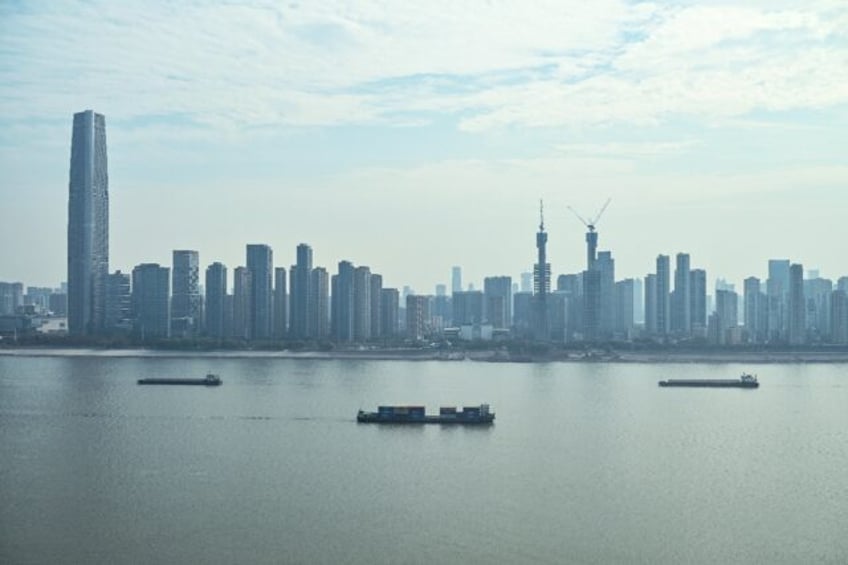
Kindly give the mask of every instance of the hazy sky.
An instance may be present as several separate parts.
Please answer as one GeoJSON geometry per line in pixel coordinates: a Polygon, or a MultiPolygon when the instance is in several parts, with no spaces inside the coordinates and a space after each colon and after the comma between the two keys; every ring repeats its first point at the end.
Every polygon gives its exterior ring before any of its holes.
{"type": "Polygon", "coordinates": [[[300,241],[313,245],[315,263],[335,273],[338,260],[347,259],[384,274],[384,284],[431,292],[435,283],[449,283],[451,265],[462,265],[465,280],[480,288],[483,276],[507,274],[516,278],[534,262],[539,199],[543,197],[553,275],[578,271],[585,265],[584,228],[566,206],[593,216],[608,197],[614,199],[599,224],[600,248],[612,250],[618,279],[653,272],[656,255],[690,252],[693,265],[737,284],[748,274],[765,278],[768,258],[788,258],[833,279],[848,274],[848,1],[632,3],[615,1],[491,2],[162,2],[3,2],[0,11],[0,279],[53,287],[66,278],[67,195],[72,113],[89,108],[106,115],[111,199],[110,268],[128,270],[142,261],[170,264],[172,249],[199,249],[202,267],[218,259],[231,268],[244,264],[245,243],[271,244],[276,266],[290,266],[300,241]]]}

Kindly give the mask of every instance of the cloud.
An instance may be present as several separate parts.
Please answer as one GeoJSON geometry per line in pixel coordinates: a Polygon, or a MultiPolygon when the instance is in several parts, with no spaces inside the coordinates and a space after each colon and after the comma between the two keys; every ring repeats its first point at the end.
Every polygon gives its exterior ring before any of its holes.
{"type": "Polygon", "coordinates": [[[399,3],[389,7],[379,2],[283,4],[271,1],[246,4],[162,3],[59,2],[37,6],[4,6],[0,39],[0,98],[7,120],[24,120],[94,106],[109,114],[130,117],[170,112],[196,116],[197,123],[235,131],[254,126],[329,126],[343,124],[409,124],[452,114],[462,130],[476,132],[507,127],[543,127],[606,123],[656,124],[672,116],[737,117],[758,109],[826,108],[848,102],[847,5],[826,2],[789,10],[733,4],[705,6],[669,6],[608,0],[601,2],[569,2],[476,4],[451,2],[399,3]]]}

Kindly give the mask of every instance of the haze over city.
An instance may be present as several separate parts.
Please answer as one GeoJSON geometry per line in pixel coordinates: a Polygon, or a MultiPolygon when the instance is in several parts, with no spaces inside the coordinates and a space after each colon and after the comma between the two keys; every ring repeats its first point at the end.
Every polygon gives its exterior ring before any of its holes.
{"type": "Polygon", "coordinates": [[[568,204],[590,217],[612,196],[612,202],[599,225],[599,248],[613,251],[619,279],[653,272],[656,254],[690,253],[693,264],[738,285],[748,274],[765,278],[768,258],[788,258],[833,279],[843,274],[848,168],[844,161],[848,116],[848,8],[843,2],[711,4],[622,2],[474,5],[291,4],[177,5],[54,2],[44,5],[0,4],[0,169],[4,172],[0,213],[0,280],[22,280],[28,285],[54,286],[66,279],[67,193],[72,114],[90,108],[106,116],[110,179],[110,268],[129,270],[141,261],[169,264],[172,249],[199,249],[202,263],[243,264],[245,243],[269,243],[279,265],[293,264],[295,245],[307,241],[315,251],[315,263],[330,268],[344,258],[382,272],[387,283],[427,292],[449,279],[451,265],[462,265],[464,280],[479,286],[486,275],[517,275],[532,268],[539,199],[545,200],[549,260],[554,274],[580,272],[585,261],[584,226],[567,211],[568,204]]]}

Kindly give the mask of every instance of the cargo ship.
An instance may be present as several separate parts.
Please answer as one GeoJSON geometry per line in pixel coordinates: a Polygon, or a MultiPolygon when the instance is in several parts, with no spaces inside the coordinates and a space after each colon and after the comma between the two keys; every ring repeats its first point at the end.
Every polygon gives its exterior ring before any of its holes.
{"type": "Polygon", "coordinates": [[[140,385],[188,385],[211,386],[218,386],[222,384],[222,381],[220,377],[214,374],[208,374],[203,378],[150,378],[140,379],[136,382],[140,385]]]}
{"type": "Polygon", "coordinates": [[[418,424],[442,424],[481,425],[492,424],[495,417],[488,404],[482,404],[478,406],[466,406],[459,409],[455,407],[441,407],[438,414],[426,414],[424,406],[379,406],[377,412],[367,412],[360,410],[357,415],[357,422],[362,423],[418,424]]]}
{"type": "Polygon", "coordinates": [[[749,374],[742,374],[739,379],[672,379],[659,381],[659,386],[664,387],[704,387],[727,388],[758,388],[759,386],[756,376],[749,374]]]}

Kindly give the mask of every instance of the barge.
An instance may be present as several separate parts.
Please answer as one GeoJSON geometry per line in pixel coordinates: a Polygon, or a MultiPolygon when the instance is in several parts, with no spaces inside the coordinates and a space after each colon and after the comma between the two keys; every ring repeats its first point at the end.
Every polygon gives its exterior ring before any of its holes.
{"type": "Polygon", "coordinates": [[[660,387],[695,387],[718,388],[758,388],[759,386],[756,376],[749,374],[742,374],[739,379],[675,379],[663,380],[658,383],[660,387]]]}
{"type": "Polygon", "coordinates": [[[203,378],[147,378],[138,380],[136,384],[143,385],[184,385],[207,386],[218,386],[222,384],[221,378],[217,375],[213,374],[208,374],[203,378]]]}
{"type": "Polygon", "coordinates": [[[455,407],[441,407],[438,414],[426,414],[424,406],[379,406],[377,412],[367,412],[360,410],[357,415],[357,422],[361,423],[396,424],[445,424],[468,425],[486,425],[494,423],[495,414],[487,403],[476,406],[466,406],[459,409],[455,407]]]}

